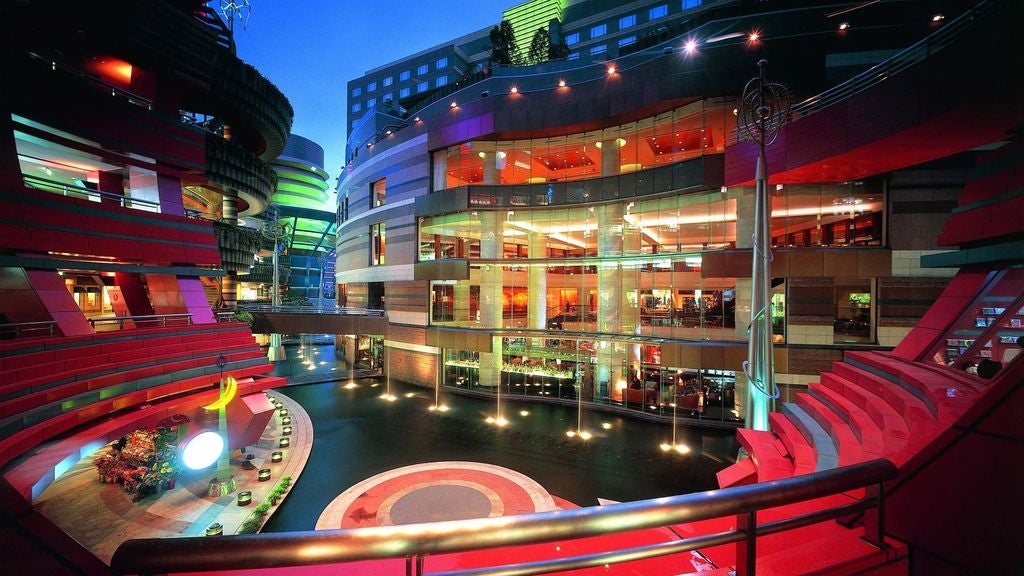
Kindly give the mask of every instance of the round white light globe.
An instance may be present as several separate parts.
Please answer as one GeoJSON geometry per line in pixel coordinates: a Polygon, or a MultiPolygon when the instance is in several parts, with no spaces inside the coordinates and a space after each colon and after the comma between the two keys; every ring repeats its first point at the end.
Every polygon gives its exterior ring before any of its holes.
{"type": "Polygon", "coordinates": [[[194,470],[202,470],[216,462],[224,448],[224,441],[218,432],[206,431],[198,434],[186,443],[182,453],[182,460],[185,466],[194,470]]]}

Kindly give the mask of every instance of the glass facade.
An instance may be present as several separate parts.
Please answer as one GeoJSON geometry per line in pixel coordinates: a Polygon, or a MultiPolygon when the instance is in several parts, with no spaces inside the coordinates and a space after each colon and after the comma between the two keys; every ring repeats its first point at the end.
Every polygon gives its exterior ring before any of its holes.
{"type": "Polygon", "coordinates": [[[652,117],[607,129],[548,138],[506,141],[470,141],[434,153],[435,179],[433,185],[435,190],[475,184],[514,184],[571,181],[639,171],[709,154],[724,153],[726,131],[732,129],[732,102],[707,100],[698,102],[652,117]]]}
{"type": "MultiPolygon", "coordinates": [[[[444,384],[512,394],[576,398],[664,415],[674,409],[697,418],[734,419],[735,373],[699,365],[674,365],[661,359],[661,343],[714,341],[726,346],[742,346],[747,337],[743,319],[737,327],[737,293],[744,291],[737,278],[702,276],[704,251],[749,248],[754,204],[752,186],[708,189],[702,178],[705,158],[722,153],[733,120],[730,101],[707,99],[638,121],[598,131],[531,140],[469,141],[432,153],[432,189],[466,188],[468,209],[418,218],[419,262],[468,259],[468,279],[431,281],[428,319],[431,326],[472,329],[491,333],[491,352],[445,349],[444,384]]],[[[881,246],[885,200],[880,181],[780,186],[772,188],[772,244],[776,247],[822,247],[881,246]]],[[[835,342],[875,342],[875,281],[853,278],[835,285],[835,342]]],[[[786,343],[787,281],[774,286],[772,320],[776,343],[786,343]]]]}

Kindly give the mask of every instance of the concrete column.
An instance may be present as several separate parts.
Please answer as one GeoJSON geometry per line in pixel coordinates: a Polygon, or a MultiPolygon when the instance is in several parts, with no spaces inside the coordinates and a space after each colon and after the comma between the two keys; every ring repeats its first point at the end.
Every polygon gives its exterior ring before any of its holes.
{"type": "Polygon", "coordinates": [[[738,249],[750,249],[752,246],[752,235],[754,231],[755,201],[755,189],[749,186],[737,188],[730,190],[730,195],[734,197],[736,201],[736,232],[735,247],[738,249]]]}
{"type": "Polygon", "coordinates": [[[619,146],[615,138],[607,140],[600,141],[601,147],[601,176],[610,176],[620,174],[619,151],[619,146]]]}
{"type": "Polygon", "coordinates": [[[751,308],[752,282],[750,278],[736,278],[736,289],[734,314],[735,326],[735,335],[737,339],[743,340],[747,340],[749,336],[748,331],[748,325],[751,319],[751,308]]]}
{"type": "Polygon", "coordinates": [[[470,300],[471,288],[469,280],[457,281],[454,287],[454,302],[453,304],[454,308],[453,312],[455,321],[466,322],[470,320],[470,300]]]}
{"type": "MultiPolygon", "coordinates": [[[[481,265],[480,284],[480,327],[485,330],[499,330],[503,327],[502,308],[503,284],[503,271],[501,265],[496,262],[481,265]]],[[[481,211],[479,215],[481,235],[480,246],[481,251],[480,260],[500,260],[502,252],[503,234],[502,230],[503,224],[500,213],[495,211],[481,211]]],[[[492,341],[491,352],[480,353],[480,386],[498,386],[501,381],[502,351],[501,337],[493,336],[492,341]]]]}
{"type": "MultiPolygon", "coordinates": [[[[597,277],[598,298],[597,315],[597,330],[603,333],[620,333],[622,329],[622,305],[623,295],[621,262],[616,259],[623,255],[623,207],[620,203],[597,206],[598,228],[598,256],[605,259],[598,264],[597,277]]],[[[624,360],[623,350],[611,342],[601,341],[597,345],[596,359],[595,396],[600,396],[618,397],[617,384],[621,378],[621,367],[624,360]]]]}
{"type": "Polygon", "coordinates": [[[495,152],[480,152],[483,158],[483,179],[482,183],[485,185],[496,185],[500,184],[500,176],[497,165],[500,160],[495,152]]]}
{"type": "MultiPolygon", "coordinates": [[[[221,300],[225,308],[235,308],[237,301],[237,271],[231,270],[226,270],[221,282],[221,300]]],[[[238,197],[237,193],[234,189],[228,188],[223,192],[222,199],[222,220],[226,223],[234,226],[238,223],[237,208],[238,197]]]]}
{"type": "MultiPolygon", "coordinates": [[[[534,329],[545,329],[547,324],[547,273],[546,266],[539,266],[531,265],[528,270],[528,321],[527,328],[534,329]]],[[[531,261],[547,257],[546,247],[547,235],[539,232],[530,232],[528,243],[528,255],[531,261]]],[[[542,345],[540,338],[534,345],[542,345]]]]}

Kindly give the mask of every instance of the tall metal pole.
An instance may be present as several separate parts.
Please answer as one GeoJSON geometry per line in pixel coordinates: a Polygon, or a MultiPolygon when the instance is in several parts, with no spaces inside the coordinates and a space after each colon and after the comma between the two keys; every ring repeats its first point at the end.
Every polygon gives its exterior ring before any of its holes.
{"type": "Polygon", "coordinates": [[[749,329],[748,358],[743,364],[748,381],[748,390],[745,408],[745,427],[757,430],[768,430],[769,401],[778,397],[778,389],[774,379],[771,313],[771,257],[770,244],[771,200],[768,187],[766,147],[774,141],[783,125],[789,118],[790,104],[788,91],[782,85],[766,82],[766,61],[761,59],[758,63],[759,75],[748,83],[744,90],[738,127],[742,135],[758,144],[759,152],[756,170],[754,229],[752,241],[751,314],[749,329]]]}

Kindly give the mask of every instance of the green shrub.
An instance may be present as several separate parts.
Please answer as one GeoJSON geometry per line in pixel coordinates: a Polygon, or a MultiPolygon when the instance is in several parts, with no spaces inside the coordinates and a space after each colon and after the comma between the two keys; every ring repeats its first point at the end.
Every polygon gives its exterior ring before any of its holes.
{"type": "Polygon", "coordinates": [[[261,518],[255,516],[251,516],[242,523],[237,534],[256,534],[262,526],[261,518]]]}
{"type": "Polygon", "coordinates": [[[264,516],[268,514],[270,509],[270,505],[266,502],[264,502],[259,505],[255,508],[255,513],[260,516],[264,516]]]}

